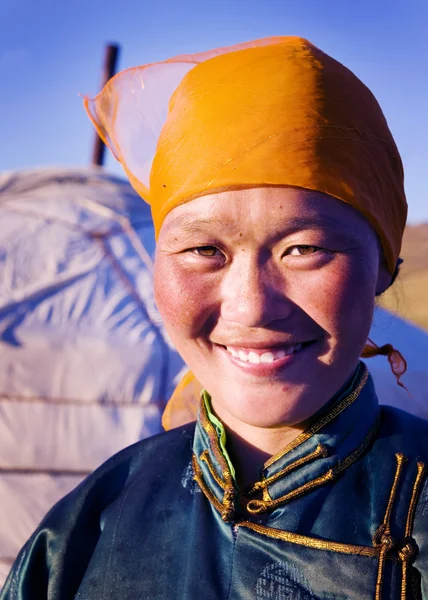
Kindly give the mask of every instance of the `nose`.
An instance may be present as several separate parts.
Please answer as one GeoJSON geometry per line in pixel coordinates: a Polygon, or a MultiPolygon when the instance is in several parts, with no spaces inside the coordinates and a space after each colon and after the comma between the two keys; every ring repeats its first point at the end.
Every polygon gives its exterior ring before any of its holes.
{"type": "Polygon", "coordinates": [[[293,304],[287,296],[286,291],[286,282],[276,270],[267,264],[260,264],[249,256],[235,262],[229,269],[228,273],[224,275],[222,283],[222,292],[221,315],[224,320],[232,323],[236,323],[242,326],[255,328],[265,327],[274,321],[286,319],[292,311],[293,304]]]}

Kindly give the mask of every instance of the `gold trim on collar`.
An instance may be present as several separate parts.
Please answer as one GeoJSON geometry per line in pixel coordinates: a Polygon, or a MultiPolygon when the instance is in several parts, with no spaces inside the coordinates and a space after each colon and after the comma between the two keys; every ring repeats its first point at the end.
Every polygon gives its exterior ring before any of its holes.
{"type": "Polygon", "coordinates": [[[281,478],[287,475],[300,467],[305,465],[320,457],[328,457],[328,450],[323,444],[318,444],[315,450],[307,455],[302,457],[270,477],[254,483],[251,487],[243,492],[245,496],[250,498],[260,491],[265,489],[270,485],[271,485],[281,478]]]}
{"type": "MultiPolygon", "coordinates": [[[[374,438],[378,428],[379,422],[379,416],[361,445],[346,458],[338,462],[335,466],[331,468],[323,475],[304,484],[281,497],[275,500],[261,500],[255,499],[250,501],[247,505],[247,510],[252,514],[260,514],[276,508],[291,501],[320,486],[332,481],[337,478],[339,474],[349,467],[352,464],[363,454],[374,438]]],[[[289,466],[292,467],[294,463],[289,466]]],[[[312,455],[308,455],[307,458],[312,455]]]]}
{"type": "MultiPolygon", "coordinates": [[[[377,419],[375,424],[361,445],[352,454],[322,475],[293,490],[287,494],[275,500],[270,499],[267,486],[293,470],[298,468],[320,456],[326,456],[327,449],[320,444],[315,451],[289,465],[279,473],[256,483],[250,491],[251,495],[259,489],[263,489],[263,500],[251,500],[247,505],[247,510],[252,514],[264,513],[303,495],[308,492],[335,479],[338,475],[360,457],[367,447],[376,433],[379,419],[377,419]]],[[[233,517],[235,508],[236,490],[230,469],[224,456],[219,447],[217,433],[208,416],[205,404],[201,402],[200,418],[201,424],[209,438],[211,450],[220,467],[223,478],[218,474],[215,467],[212,463],[208,450],[203,451],[200,456],[200,460],[206,463],[209,471],[215,482],[223,491],[223,498],[222,503],[217,499],[203,480],[203,473],[194,455],[194,468],[195,478],[204,493],[210,501],[215,497],[214,505],[220,513],[224,521],[230,521],[233,517]]],[[[265,468],[280,457],[306,440],[322,427],[333,420],[337,416],[358,397],[368,379],[368,371],[365,370],[356,389],[332,408],[327,414],[322,416],[314,425],[300,435],[282,450],[280,454],[274,456],[263,466],[265,468]]]]}
{"type": "Polygon", "coordinates": [[[232,520],[235,510],[235,505],[236,491],[234,487],[233,482],[229,483],[222,481],[216,472],[207,451],[204,451],[200,456],[200,460],[202,460],[206,463],[211,474],[223,491],[223,498],[221,503],[209,488],[204,479],[202,470],[199,465],[195,453],[192,457],[192,463],[194,474],[194,478],[204,494],[215,507],[220,514],[223,521],[228,522],[232,520]]]}
{"type": "Polygon", "coordinates": [[[356,400],[367,382],[369,374],[366,367],[365,370],[357,387],[347,396],[341,401],[333,406],[327,414],[321,416],[317,422],[304,431],[293,440],[284,448],[274,455],[264,464],[264,468],[268,468],[268,467],[311,437],[318,431],[333,420],[346,408],[356,400]]]}
{"type": "Polygon", "coordinates": [[[216,482],[219,487],[225,492],[227,488],[226,482],[222,480],[216,471],[214,466],[212,463],[208,450],[205,450],[200,454],[199,459],[206,464],[209,471],[211,475],[216,482]]]}
{"type": "Polygon", "coordinates": [[[205,405],[205,404],[202,400],[200,407],[200,420],[202,426],[209,438],[211,450],[221,469],[226,485],[233,485],[233,478],[225,457],[219,448],[219,445],[217,433],[213,425],[209,419],[205,405]]]}
{"type": "Polygon", "coordinates": [[[268,501],[255,499],[249,501],[246,507],[247,511],[252,514],[259,514],[267,512],[287,503],[324,484],[331,481],[336,477],[333,469],[329,469],[325,474],[301,486],[296,488],[285,495],[275,500],[268,501]]]}
{"type": "Polygon", "coordinates": [[[200,468],[195,455],[193,453],[192,460],[192,464],[194,475],[193,477],[199,486],[201,490],[209,501],[216,509],[220,514],[224,521],[230,521],[233,513],[231,515],[230,507],[226,506],[226,507],[221,503],[211,491],[204,481],[202,471],[200,468]]]}
{"type": "Polygon", "coordinates": [[[369,557],[373,557],[377,556],[379,552],[376,548],[364,546],[359,546],[324,540],[323,539],[313,538],[295,533],[284,531],[247,521],[238,524],[238,527],[244,527],[255,531],[268,537],[303,546],[316,549],[331,551],[339,553],[351,554],[369,557]]]}

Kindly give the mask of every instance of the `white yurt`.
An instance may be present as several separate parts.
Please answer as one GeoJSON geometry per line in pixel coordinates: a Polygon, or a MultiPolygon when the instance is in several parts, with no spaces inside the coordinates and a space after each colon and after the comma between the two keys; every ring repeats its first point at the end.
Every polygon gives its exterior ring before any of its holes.
{"type": "Polygon", "coordinates": [[[154,237],[149,208],[125,181],[108,175],[101,169],[64,169],[56,168],[6,173],[0,177],[0,588],[19,549],[52,504],[77,485],[81,479],[119,449],[161,430],[161,415],[183,363],[165,337],[153,300],[152,277],[154,237]]]}
{"type": "MultiPolygon", "coordinates": [[[[50,507],[109,456],[125,446],[160,431],[163,408],[183,370],[183,363],[168,341],[153,300],[152,273],[155,243],[149,208],[125,181],[108,175],[101,168],[81,169],[53,168],[0,174],[0,574],[0,588],[18,551],[50,507]]],[[[402,408],[428,419],[428,334],[378,307],[370,336],[379,345],[390,342],[408,361],[408,371],[402,379],[409,392],[398,386],[384,356],[367,360],[382,402],[402,408]]]]}

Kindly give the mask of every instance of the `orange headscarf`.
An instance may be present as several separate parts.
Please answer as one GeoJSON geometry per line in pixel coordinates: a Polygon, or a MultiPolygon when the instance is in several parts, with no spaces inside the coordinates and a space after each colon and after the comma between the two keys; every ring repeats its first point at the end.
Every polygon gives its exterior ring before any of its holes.
{"type": "MultiPolygon", "coordinates": [[[[227,190],[258,186],[279,186],[290,185],[323,192],[349,204],[365,216],[379,236],[389,271],[393,274],[396,268],[407,214],[401,159],[380,107],[370,90],[348,69],[301,37],[275,37],[201,54],[182,56],[160,63],[130,69],[117,74],[94,100],[85,99],[85,105],[100,135],[122,164],[134,188],[150,205],[157,235],[166,216],[173,208],[201,195],[227,190]]],[[[372,343],[367,352],[376,353],[372,343]]]]}

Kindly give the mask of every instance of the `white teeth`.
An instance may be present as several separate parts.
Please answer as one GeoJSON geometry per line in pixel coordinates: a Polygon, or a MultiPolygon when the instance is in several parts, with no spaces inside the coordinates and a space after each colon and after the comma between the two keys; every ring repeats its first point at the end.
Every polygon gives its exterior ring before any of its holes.
{"type": "Polygon", "coordinates": [[[248,360],[248,357],[246,353],[244,351],[240,350],[238,353],[238,355],[239,359],[245,362],[249,361],[248,360]]]}
{"type": "Polygon", "coordinates": [[[289,346],[285,349],[281,349],[273,352],[271,351],[267,351],[260,355],[253,351],[247,352],[243,350],[237,350],[231,347],[226,347],[229,353],[234,357],[244,362],[249,362],[253,364],[270,363],[290,355],[299,351],[302,349],[302,343],[289,346]]]}
{"type": "MultiPolygon", "coordinates": [[[[260,357],[260,362],[263,363],[270,363],[274,361],[275,357],[273,353],[271,352],[264,352],[260,357]]],[[[275,354],[277,354],[277,358],[278,358],[278,354],[281,352],[285,355],[285,354],[282,350],[275,354]]]]}
{"type": "Polygon", "coordinates": [[[248,355],[248,362],[255,364],[260,364],[260,356],[258,355],[254,352],[250,351],[248,355]]]}

